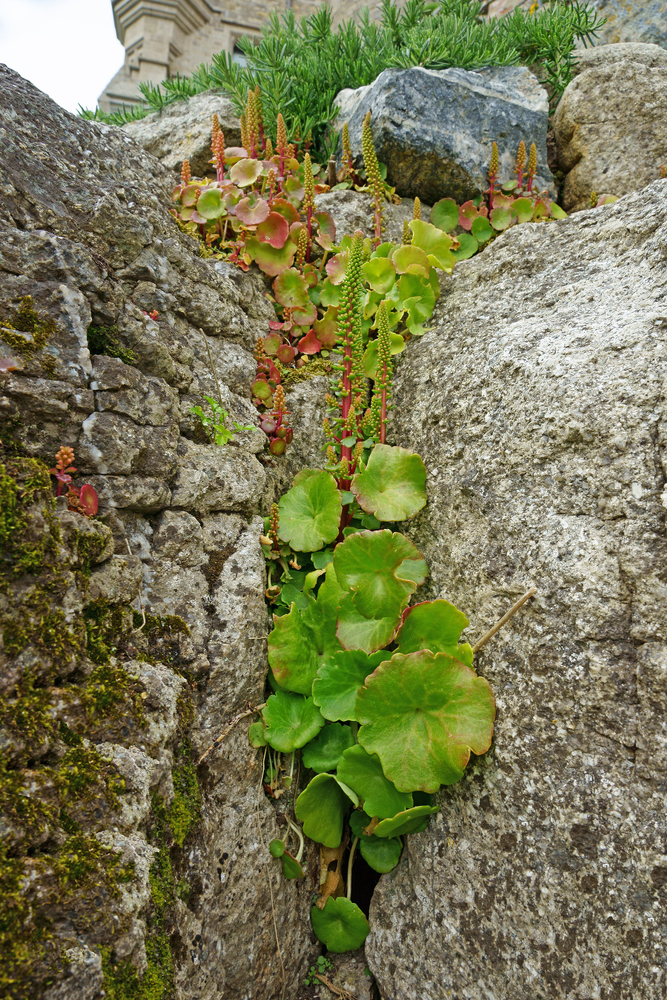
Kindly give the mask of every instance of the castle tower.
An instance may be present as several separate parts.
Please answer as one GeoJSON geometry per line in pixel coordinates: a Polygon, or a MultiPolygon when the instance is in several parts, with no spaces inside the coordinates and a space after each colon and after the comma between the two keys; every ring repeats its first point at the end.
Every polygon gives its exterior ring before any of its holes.
{"type": "MultiPolygon", "coordinates": [[[[291,7],[298,18],[310,14],[320,5],[321,0],[111,0],[117,36],[126,49],[124,65],[106,87],[99,99],[99,107],[107,113],[140,102],[139,84],[143,82],[159,83],[163,80],[176,75],[190,75],[203,61],[210,61],[212,55],[223,50],[234,54],[237,41],[244,35],[257,35],[271,12],[283,13],[291,7]]],[[[350,6],[352,0],[342,0],[345,7],[350,6]]]]}

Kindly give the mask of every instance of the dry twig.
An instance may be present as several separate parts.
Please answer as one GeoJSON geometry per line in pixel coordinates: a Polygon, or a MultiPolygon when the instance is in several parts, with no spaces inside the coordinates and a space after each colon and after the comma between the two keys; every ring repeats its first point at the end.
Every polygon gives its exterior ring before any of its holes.
{"type": "Polygon", "coordinates": [[[507,613],[473,646],[473,653],[478,652],[496,633],[536,592],[536,588],[533,587],[517,601],[507,613]]]}
{"type": "Polygon", "coordinates": [[[198,767],[213,751],[218,748],[231,729],[243,718],[259,712],[265,707],[265,703],[258,706],[254,706],[248,703],[248,709],[235,716],[225,728],[220,736],[216,738],[212,744],[206,749],[197,762],[198,767]]]}

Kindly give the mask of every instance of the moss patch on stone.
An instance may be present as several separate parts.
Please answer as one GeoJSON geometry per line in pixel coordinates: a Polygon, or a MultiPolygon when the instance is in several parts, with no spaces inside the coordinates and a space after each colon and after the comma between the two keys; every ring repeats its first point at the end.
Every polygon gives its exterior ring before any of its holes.
{"type": "Polygon", "coordinates": [[[45,317],[34,309],[31,295],[22,298],[17,308],[8,319],[0,319],[0,336],[7,345],[25,358],[30,358],[38,351],[44,348],[50,336],[56,332],[55,322],[49,316],[45,317]]]}
{"type": "Polygon", "coordinates": [[[87,334],[88,347],[91,355],[104,355],[120,359],[127,365],[135,365],[137,361],[137,355],[131,350],[123,346],[119,339],[119,332],[117,326],[105,326],[92,324],[88,327],[87,334]]]}

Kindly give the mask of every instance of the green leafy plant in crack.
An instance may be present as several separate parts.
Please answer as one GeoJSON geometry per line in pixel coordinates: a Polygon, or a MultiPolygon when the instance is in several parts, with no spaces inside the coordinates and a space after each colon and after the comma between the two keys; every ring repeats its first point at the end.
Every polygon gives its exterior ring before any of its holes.
{"type": "MultiPolygon", "coordinates": [[[[311,912],[313,931],[332,953],[360,948],[370,928],[366,917],[352,899],[352,870],[357,848],[370,867],[383,874],[398,864],[405,835],[424,829],[436,809],[431,800],[440,787],[461,780],[471,753],[483,754],[491,744],[496,704],[488,682],[474,672],[472,648],[459,639],[469,620],[445,599],[410,605],[411,599],[428,574],[427,564],[411,540],[395,528],[424,508],[426,473],[420,456],[386,442],[386,419],[391,387],[391,346],[386,302],[379,302],[378,344],[371,395],[364,369],[363,320],[363,236],[357,233],[351,242],[341,292],[338,326],[342,355],[329,401],[327,470],[303,469],[273,511],[262,541],[270,568],[284,566],[279,593],[281,606],[267,643],[272,692],[250,732],[251,744],[269,748],[271,790],[279,771],[276,756],[302,751],[302,763],[315,773],[294,803],[294,821],[288,816],[289,833],[298,839],[298,851],[291,855],[284,840],[273,841],[270,849],[287,878],[300,877],[304,836],[316,842],[331,860],[311,912]],[[342,875],[343,854],[349,844],[347,881],[342,875]]],[[[423,241],[437,253],[437,235],[423,241]]]]}
{"type": "Polygon", "coordinates": [[[211,441],[216,445],[223,446],[233,439],[235,433],[247,430],[255,430],[254,425],[242,425],[233,421],[233,430],[229,430],[226,425],[229,415],[228,411],[212,397],[205,396],[211,410],[211,415],[207,414],[200,406],[191,407],[190,412],[198,416],[211,441]]]}

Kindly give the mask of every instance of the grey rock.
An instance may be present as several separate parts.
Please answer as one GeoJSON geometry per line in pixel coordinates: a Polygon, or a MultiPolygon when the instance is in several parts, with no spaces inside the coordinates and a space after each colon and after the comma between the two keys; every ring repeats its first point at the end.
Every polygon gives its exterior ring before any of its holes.
{"type": "Polygon", "coordinates": [[[93,600],[99,600],[115,604],[132,602],[139,593],[142,577],[142,570],[140,560],[135,556],[127,556],[113,555],[100,566],[92,570],[89,582],[89,594],[93,600]]]}
{"type": "Polygon", "coordinates": [[[189,442],[181,446],[182,451],[173,485],[172,506],[202,514],[222,510],[232,511],[256,509],[263,494],[266,473],[256,458],[229,444],[223,447],[212,445],[200,445],[189,442]]]}
{"type": "MultiPolygon", "coordinates": [[[[31,801],[57,818],[63,808],[87,837],[97,837],[135,867],[135,877],[114,893],[86,883],[62,894],[52,867],[69,834],[56,823],[39,824],[33,833],[6,814],[0,826],[26,864],[25,892],[31,914],[50,923],[52,966],[23,962],[24,995],[40,1000],[99,1000],[111,989],[103,974],[100,949],[108,947],[112,962],[129,961],[140,976],[147,967],[146,941],[156,930],[150,871],[155,858],[153,795],[183,809],[173,774],[190,752],[196,760],[235,715],[263,701],[268,624],[258,511],[270,500],[287,463],[266,467],[256,458],[266,440],[259,430],[243,431],[224,449],[207,444],[187,409],[208,395],[218,398],[240,424],[257,423],[249,395],[253,348],[273,314],[263,277],[199,257],[197,243],[179,231],[168,211],[173,175],[120,129],[72,117],[6,67],[0,67],[0,145],[3,151],[3,182],[0,188],[0,322],[6,323],[26,294],[49,329],[44,348],[22,352],[18,370],[0,377],[1,434],[49,465],[63,443],[75,448],[76,485],[89,481],[100,496],[100,518],[90,521],[57,503],[55,513],[36,503],[26,513],[36,541],[60,527],[41,575],[11,580],[0,601],[2,622],[23,628],[37,602],[38,622],[72,631],[64,652],[40,636],[12,656],[0,648],[3,719],[0,729],[2,764],[21,772],[31,801]],[[100,751],[103,767],[82,798],[65,797],[61,768],[75,748],[59,739],[61,722],[83,739],[80,748],[100,751]],[[39,712],[21,730],[4,725],[17,694],[35,684],[47,698],[56,733],[39,737],[39,712]],[[106,351],[122,351],[131,365],[103,354],[90,358],[86,334],[91,323],[107,337],[106,351]],[[125,778],[126,789],[114,799],[105,785],[125,778]],[[111,630],[108,662],[98,643],[111,630]]],[[[300,886],[285,882],[265,846],[279,833],[276,805],[264,797],[262,756],[249,746],[245,718],[196,773],[202,804],[184,843],[166,844],[182,898],[172,900],[158,928],[167,932],[174,962],[174,1000],[202,1000],[229,994],[245,1000],[297,1000],[304,974],[317,952],[308,926],[316,858],[308,856],[309,876],[300,886]],[[281,938],[278,958],[273,915],[281,938]]],[[[296,410],[316,417],[324,379],[316,394],[295,390],[296,410]]]]}
{"type": "Polygon", "coordinates": [[[626,46],[611,45],[593,49],[579,62],[579,73],[566,89],[554,115],[554,128],[558,149],[559,168],[565,173],[562,201],[565,211],[577,211],[589,207],[591,192],[620,196],[639,189],[659,177],[661,164],[667,159],[667,128],[662,110],[667,100],[667,53],[656,46],[635,44],[626,46]],[[617,58],[621,48],[628,58],[617,58]]]}
{"type": "Polygon", "coordinates": [[[96,491],[104,508],[124,508],[135,511],[150,512],[158,511],[170,505],[171,492],[167,484],[163,481],[146,476],[132,476],[94,475],[85,477],[96,491]]]}
{"type": "MultiPolygon", "coordinates": [[[[329,213],[332,217],[336,226],[337,235],[339,239],[345,234],[352,234],[357,228],[369,236],[373,236],[373,209],[369,195],[348,189],[329,192],[317,197],[317,210],[329,213]]],[[[404,219],[409,221],[413,218],[414,200],[405,199],[400,205],[386,202],[383,207],[383,213],[385,230],[383,238],[398,243],[402,241],[404,219]]],[[[422,209],[422,218],[426,220],[430,218],[431,205],[423,204],[422,209]]]]}
{"type": "Polygon", "coordinates": [[[452,197],[460,203],[478,195],[488,186],[487,174],[493,141],[498,142],[501,178],[512,176],[519,141],[536,142],[538,158],[537,184],[555,193],[552,177],[547,165],[546,140],[548,121],[548,94],[525,67],[509,67],[468,71],[460,69],[434,70],[415,67],[408,70],[386,69],[369,86],[341,91],[336,99],[339,109],[337,128],[348,122],[353,155],[361,154],[361,134],[364,116],[370,110],[372,114],[372,132],[378,159],[387,166],[389,180],[401,196],[419,198],[430,205],[444,197],[452,197]]]}
{"type": "Polygon", "coordinates": [[[598,33],[599,44],[622,43],[647,43],[667,47],[667,3],[663,0],[591,0],[591,5],[602,17],[606,18],[606,23],[598,33]]]}
{"type": "Polygon", "coordinates": [[[430,575],[420,598],[446,597],[471,618],[467,634],[473,643],[532,585],[538,594],[477,656],[476,666],[495,691],[498,713],[492,749],[472,762],[463,781],[441,791],[440,811],[423,833],[409,837],[398,869],[381,879],[372,902],[366,953],[384,1000],[466,997],[470,1000],[599,996],[659,1000],[665,990],[663,880],[667,865],[663,800],[667,658],[665,498],[667,463],[665,380],[667,181],[660,181],[613,204],[560,222],[515,227],[444,280],[432,330],[406,352],[397,369],[393,438],[425,457],[429,505],[406,529],[429,563],[430,575]]]}
{"type": "Polygon", "coordinates": [[[209,163],[211,159],[211,131],[213,114],[217,114],[225,137],[226,146],[241,146],[240,120],[234,111],[231,100],[224,94],[205,93],[173,104],[161,111],[149,114],[146,118],[124,125],[123,129],[148,152],[157,158],[169,171],[180,174],[183,161],[187,158],[190,163],[193,177],[201,177],[214,172],[209,163]]]}

